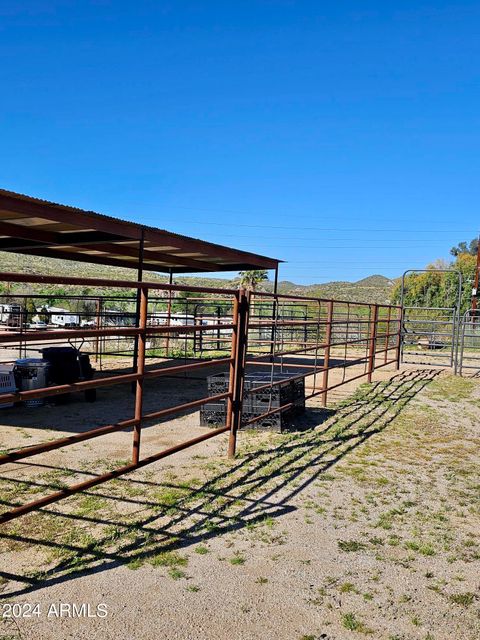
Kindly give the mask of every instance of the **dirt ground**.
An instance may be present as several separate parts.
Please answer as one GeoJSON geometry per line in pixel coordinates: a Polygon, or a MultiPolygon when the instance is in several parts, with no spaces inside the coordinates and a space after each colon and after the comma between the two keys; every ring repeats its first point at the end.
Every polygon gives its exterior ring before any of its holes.
{"type": "MultiPolygon", "coordinates": [[[[346,640],[368,636],[381,640],[478,640],[480,636],[480,542],[479,427],[480,381],[452,377],[447,372],[412,367],[396,373],[387,367],[375,373],[374,384],[358,386],[358,382],[340,388],[330,399],[336,403],[327,411],[311,400],[297,432],[282,434],[241,432],[237,460],[226,460],[226,438],[222,435],[153,465],[11,522],[0,535],[0,583],[3,618],[0,639],[47,640],[175,640],[273,639],[278,640],[346,640]]],[[[5,510],[128,461],[131,451],[131,432],[120,432],[3,467],[0,476],[0,500],[5,510]]],[[[85,404],[81,396],[68,405],[31,410],[4,410],[0,435],[3,449],[24,446],[127,417],[133,410],[133,397],[126,386],[102,391],[96,404],[85,404]]],[[[198,426],[198,411],[170,421],[146,427],[141,438],[144,456],[206,431],[198,426]]],[[[145,410],[206,395],[205,380],[164,379],[147,389],[145,410]]]]}

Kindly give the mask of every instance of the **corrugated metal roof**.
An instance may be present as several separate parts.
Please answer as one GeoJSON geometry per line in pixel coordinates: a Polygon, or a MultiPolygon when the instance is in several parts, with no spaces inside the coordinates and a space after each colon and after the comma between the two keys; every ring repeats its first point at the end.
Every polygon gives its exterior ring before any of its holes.
{"type": "Polygon", "coordinates": [[[143,242],[143,270],[178,273],[228,271],[251,269],[274,269],[278,266],[279,260],[186,236],[149,226],[123,220],[117,218],[0,189],[0,250],[23,254],[82,261],[93,263],[133,268],[138,265],[143,242]]]}

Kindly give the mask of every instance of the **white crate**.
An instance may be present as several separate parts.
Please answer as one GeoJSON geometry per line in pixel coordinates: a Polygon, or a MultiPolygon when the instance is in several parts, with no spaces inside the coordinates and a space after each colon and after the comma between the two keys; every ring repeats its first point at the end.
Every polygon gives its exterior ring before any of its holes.
{"type": "MultiPolygon", "coordinates": [[[[13,365],[0,365],[0,395],[8,393],[16,392],[16,388],[15,379],[13,371],[13,365]]],[[[13,407],[15,403],[0,403],[0,409],[9,408],[13,407]]]]}

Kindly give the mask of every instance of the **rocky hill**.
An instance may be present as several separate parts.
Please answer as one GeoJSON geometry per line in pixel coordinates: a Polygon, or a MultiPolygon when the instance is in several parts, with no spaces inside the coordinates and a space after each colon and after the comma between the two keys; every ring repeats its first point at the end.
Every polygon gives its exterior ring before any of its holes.
{"type": "MultiPolygon", "coordinates": [[[[135,270],[61,260],[55,260],[36,256],[32,257],[0,252],[0,272],[7,272],[71,276],[75,277],[134,280],[136,276],[135,270]]],[[[394,282],[381,275],[373,275],[356,282],[336,281],[325,283],[306,285],[301,285],[288,281],[280,281],[278,290],[283,293],[372,302],[384,303],[389,301],[394,282]]],[[[175,276],[175,282],[197,286],[224,287],[238,287],[238,281],[206,276],[180,276],[175,276]]],[[[21,292],[37,292],[48,293],[61,290],[69,291],[69,287],[30,285],[0,285],[0,290],[4,291],[8,289],[10,293],[21,292]]],[[[168,280],[166,276],[154,273],[146,273],[144,279],[162,284],[168,280]]],[[[93,290],[85,287],[82,293],[109,293],[108,289],[93,290]]],[[[272,291],[273,287],[272,281],[266,281],[261,288],[272,291]]]]}
{"type": "Polygon", "coordinates": [[[325,283],[306,285],[298,285],[288,282],[280,283],[280,292],[296,293],[301,295],[366,302],[389,303],[395,282],[381,275],[373,275],[358,281],[334,281],[325,283]]]}

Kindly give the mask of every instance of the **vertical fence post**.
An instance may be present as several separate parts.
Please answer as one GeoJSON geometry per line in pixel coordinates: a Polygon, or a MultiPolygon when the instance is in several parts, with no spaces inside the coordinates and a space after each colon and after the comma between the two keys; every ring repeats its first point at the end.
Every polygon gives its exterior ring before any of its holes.
{"type": "MultiPolygon", "coordinates": [[[[217,339],[216,347],[217,351],[220,351],[222,347],[221,338],[221,329],[219,328],[215,331],[217,331],[216,335],[217,339]]],[[[220,306],[217,306],[216,315],[216,321],[219,326],[221,323],[221,310],[220,306]]]]}
{"type": "Polygon", "coordinates": [[[325,341],[324,360],[323,365],[324,369],[323,374],[322,387],[324,390],[321,395],[321,402],[322,406],[326,406],[327,402],[329,370],[329,366],[332,332],[332,327],[334,308],[334,301],[330,300],[327,304],[327,313],[326,326],[325,341]]]}
{"type": "Polygon", "coordinates": [[[137,422],[134,426],[133,435],[133,443],[132,462],[136,464],[139,462],[141,429],[141,423],[143,411],[143,399],[144,383],[145,361],[146,339],[148,301],[148,288],[141,288],[139,300],[139,325],[140,333],[138,337],[137,364],[136,373],[141,377],[136,381],[135,402],[135,410],[134,417],[137,422]]]}
{"type": "MultiPolygon", "coordinates": [[[[203,344],[203,331],[200,330],[193,333],[193,349],[195,355],[199,351],[202,358],[203,344]]],[[[197,306],[195,306],[194,311],[194,325],[200,327],[202,324],[202,319],[197,317],[197,306]]]]}
{"type": "MultiPolygon", "coordinates": [[[[28,314],[27,310],[28,298],[24,301],[24,309],[20,311],[19,324],[19,330],[20,334],[24,333],[24,332],[28,325],[28,314]]],[[[27,357],[27,343],[22,343],[22,338],[20,335],[19,342],[19,358],[27,357]],[[24,344],[24,355],[22,355],[22,344],[24,344]]]]}
{"type": "Polygon", "coordinates": [[[455,375],[463,376],[463,366],[465,343],[465,331],[469,315],[472,318],[468,324],[471,328],[471,344],[473,347],[475,335],[475,326],[474,321],[476,314],[476,310],[472,310],[473,313],[468,311],[463,315],[461,317],[461,324],[459,325],[458,334],[459,348],[457,349],[457,353],[455,371],[455,375]]]}
{"type": "Polygon", "coordinates": [[[396,370],[398,371],[400,368],[401,357],[402,351],[402,338],[403,316],[403,307],[399,307],[398,312],[398,317],[396,321],[397,326],[396,347],[396,370]]]}
{"type": "Polygon", "coordinates": [[[239,302],[240,290],[234,296],[233,301],[232,318],[233,330],[232,328],[231,351],[229,369],[229,380],[228,391],[229,395],[227,399],[226,422],[226,427],[231,428],[233,419],[233,407],[234,397],[235,375],[237,362],[238,342],[239,318],[239,302]]]}
{"type": "MultiPolygon", "coordinates": [[[[277,306],[279,303],[277,297],[274,296],[272,306],[272,322],[270,342],[270,362],[274,362],[275,352],[276,330],[275,321],[277,317],[278,313],[277,306]]],[[[275,270],[273,293],[276,294],[278,293],[278,264],[275,270]]],[[[262,333],[262,328],[260,326],[258,330],[258,336],[260,340],[262,333]]],[[[260,305],[259,310],[259,315],[258,320],[262,319],[261,318],[261,302],[260,305]]]]}
{"type": "MultiPolygon", "coordinates": [[[[307,325],[308,319],[308,307],[307,309],[304,313],[303,318],[305,322],[304,328],[303,331],[304,345],[303,343],[304,349],[307,349],[309,337],[308,336],[308,323],[307,325]]],[[[292,332],[296,331],[292,328],[292,332]]]]}
{"type": "MultiPolygon", "coordinates": [[[[139,241],[139,249],[138,247],[139,256],[137,270],[137,281],[141,282],[143,278],[143,266],[145,233],[143,228],[141,232],[141,237],[139,241]]],[[[137,289],[135,319],[135,326],[140,327],[140,289],[137,289]]],[[[138,338],[136,335],[134,339],[133,362],[132,370],[135,372],[137,370],[138,356],[138,338]]],[[[136,387],[132,383],[132,393],[134,392],[136,387]]]]}
{"type": "MultiPolygon", "coordinates": [[[[168,295],[167,312],[167,325],[171,324],[172,297],[172,289],[169,289],[168,295]]],[[[165,343],[165,357],[169,358],[170,344],[170,340],[169,333],[167,333],[165,343]]],[[[173,274],[172,269],[170,269],[169,276],[169,285],[171,286],[173,283],[173,274]]],[[[187,321],[185,318],[185,325],[187,321]]],[[[193,335],[195,336],[196,331],[193,335]]]]}
{"type": "Polygon", "coordinates": [[[230,372],[229,389],[232,393],[232,400],[230,405],[230,409],[227,413],[227,423],[230,429],[228,448],[228,458],[235,458],[237,432],[241,425],[242,416],[243,394],[247,346],[248,318],[250,302],[250,295],[246,293],[245,289],[241,288],[238,293],[237,314],[236,331],[236,345],[234,350],[232,345],[232,354],[235,350],[235,355],[233,364],[230,368],[230,372]]]}
{"type": "Polygon", "coordinates": [[[378,306],[379,305],[375,304],[370,307],[373,308],[373,317],[371,317],[369,327],[369,345],[368,368],[368,379],[369,384],[372,380],[372,374],[374,370],[375,366],[376,337],[377,333],[378,313],[378,306]]]}
{"type": "MultiPolygon", "coordinates": [[[[102,325],[101,319],[102,311],[102,299],[97,297],[96,302],[96,314],[95,325],[97,329],[100,329],[102,325]]],[[[95,340],[95,362],[98,362],[99,353],[102,347],[101,339],[98,335],[95,340]]]]}
{"type": "Polygon", "coordinates": [[[389,305],[386,323],[386,329],[385,334],[386,332],[385,342],[384,363],[385,364],[387,363],[388,359],[388,355],[390,340],[390,335],[391,313],[391,308],[389,305]]]}

